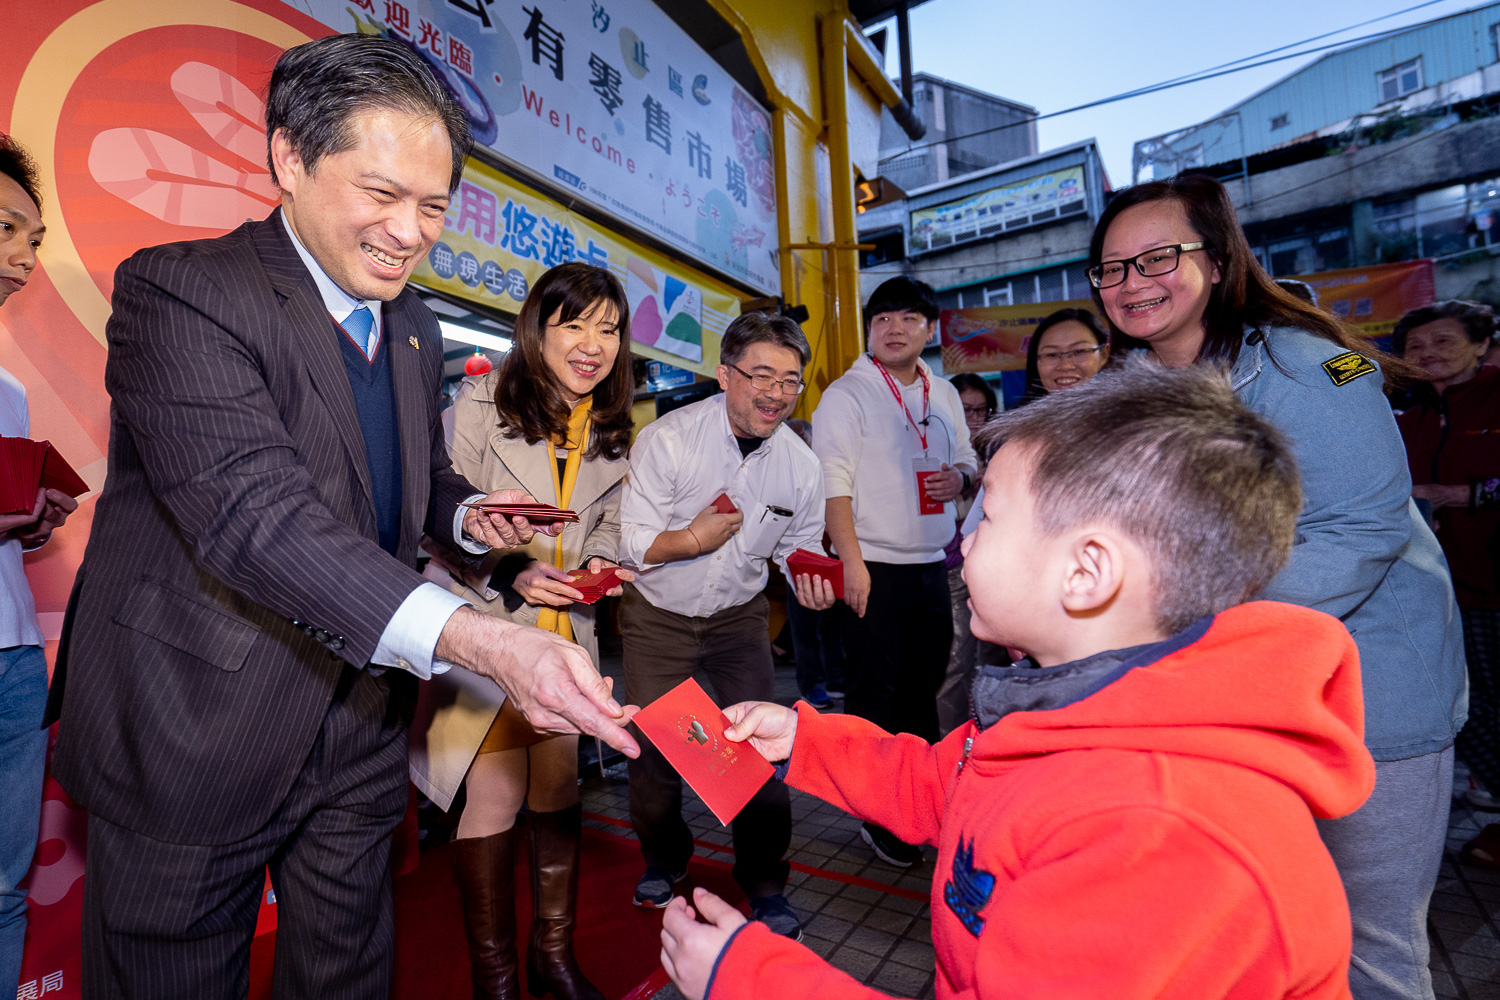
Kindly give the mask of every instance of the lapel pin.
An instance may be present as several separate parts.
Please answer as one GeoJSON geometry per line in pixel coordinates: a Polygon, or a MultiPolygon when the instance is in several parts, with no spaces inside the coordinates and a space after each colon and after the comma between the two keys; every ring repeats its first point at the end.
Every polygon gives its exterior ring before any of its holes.
{"type": "Polygon", "coordinates": [[[409,336],[408,340],[413,348],[419,350],[420,348],[419,343],[417,338],[413,335],[414,336],[409,336]]]}

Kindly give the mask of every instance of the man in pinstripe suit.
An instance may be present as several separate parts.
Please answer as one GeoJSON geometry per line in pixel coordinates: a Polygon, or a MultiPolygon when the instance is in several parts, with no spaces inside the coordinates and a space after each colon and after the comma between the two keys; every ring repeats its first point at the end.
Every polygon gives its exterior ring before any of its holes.
{"type": "Polygon", "coordinates": [[[53,693],[63,718],[54,769],[66,789],[90,810],[84,917],[84,996],[92,998],[243,998],[265,866],[277,889],[279,922],[274,987],[278,998],[386,997],[394,952],[387,851],[406,802],[406,734],[418,679],[453,662],[494,678],[539,728],[595,734],[633,755],[637,747],[620,726],[630,713],[616,704],[579,649],[550,634],[479,615],[414,571],[421,534],[477,552],[530,539],[530,526],[482,517],[458,505],[479,493],[450,469],[437,411],[443,352],[436,320],[404,284],[437,237],[470,140],[463,115],[409,47],[351,34],[288,49],[273,72],[267,106],[270,165],[282,192],[279,210],[220,239],[155,247],[138,253],[117,270],[105,381],[113,399],[109,472],[71,603],[53,693]]]}

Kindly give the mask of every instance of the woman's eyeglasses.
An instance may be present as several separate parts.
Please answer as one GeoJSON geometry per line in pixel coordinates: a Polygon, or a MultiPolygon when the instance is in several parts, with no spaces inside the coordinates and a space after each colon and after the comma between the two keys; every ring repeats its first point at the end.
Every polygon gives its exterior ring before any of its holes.
{"type": "Polygon", "coordinates": [[[1038,367],[1059,365],[1065,360],[1075,365],[1081,365],[1085,363],[1094,355],[1104,349],[1106,345],[1101,344],[1091,347],[1081,348],[1065,351],[1044,351],[1037,354],[1038,367]]]}
{"type": "Polygon", "coordinates": [[[1105,261],[1087,270],[1087,276],[1094,287],[1101,289],[1115,286],[1124,282],[1129,267],[1133,265],[1142,276],[1161,276],[1176,270],[1179,264],[1181,254],[1204,249],[1208,246],[1206,240],[1192,243],[1168,245],[1150,249],[1130,258],[1105,261]]]}

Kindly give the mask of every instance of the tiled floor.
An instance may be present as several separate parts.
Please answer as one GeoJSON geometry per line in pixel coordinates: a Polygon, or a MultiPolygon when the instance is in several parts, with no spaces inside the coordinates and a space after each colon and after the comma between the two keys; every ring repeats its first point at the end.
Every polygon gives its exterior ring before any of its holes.
{"type": "MultiPolygon", "coordinates": [[[[935,850],[927,848],[927,862],[907,872],[880,863],[859,837],[859,822],[813,797],[792,791],[793,831],[789,859],[794,865],[787,896],[805,922],[805,943],[838,967],[866,984],[898,997],[925,998],[934,996],[934,967],[928,900],[935,850]]],[[[1436,996],[1461,1000],[1500,1000],[1500,873],[1460,864],[1457,851],[1487,822],[1500,822],[1500,814],[1478,811],[1456,800],[1451,818],[1448,847],[1430,910],[1431,962],[1436,996]]],[[[629,820],[625,768],[620,762],[600,773],[598,766],[585,771],[581,789],[586,812],[616,821],[586,821],[613,834],[630,834],[619,822],[629,820]]],[[[698,854],[730,861],[728,832],[686,788],[684,814],[699,841],[727,846],[719,852],[700,845],[698,854]]],[[[789,704],[797,696],[791,668],[777,669],[777,700],[789,704]]],[[[679,1000],[671,986],[656,995],[659,1000],[679,1000]]],[[[605,657],[605,672],[618,674],[618,661],[605,657]]]]}

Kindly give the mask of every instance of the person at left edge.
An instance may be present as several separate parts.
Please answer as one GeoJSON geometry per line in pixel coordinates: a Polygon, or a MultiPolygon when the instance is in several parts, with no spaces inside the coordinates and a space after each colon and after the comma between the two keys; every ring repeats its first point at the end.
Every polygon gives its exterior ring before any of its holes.
{"type": "MultiPolygon", "coordinates": [[[[723,393],[668,413],[643,429],[633,446],[621,503],[620,563],[639,567],[638,579],[626,587],[619,614],[627,697],[647,705],[699,671],[708,675],[720,705],[771,696],[774,680],[768,628],[767,561],[775,558],[805,609],[830,609],[835,600],[829,580],[790,572],[785,559],[799,548],[818,552],[824,528],[822,482],[817,458],[793,431],[783,425],[803,387],[802,373],[811,353],[799,326],[787,317],[755,312],[733,319],[723,335],[717,376],[723,393]],[[727,494],[737,510],[729,514],[714,509],[719,494],[727,494]]],[[[629,763],[629,808],[647,866],[633,897],[637,906],[667,907],[693,853],[693,835],[681,815],[681,780],[659,749],[643,745],[641,757],[629,763]]],[[[790,800],[785,786],[769,781],[733,820],[734,878],[750,899],[753,915],[778,933],[800,939],[802,929],[783,892],[790,867],[783,857],[791,836],[790,800]]]]}
{"type": "Polygon", "coordinates": [[[113,403],[109,468],[63,633],[51,707],[62,719],[54,772],[89,814],[82,934],[82,993],[94,998],[243,998],[265,867],[269,864],[279,906],[273,993],[278,999],[365,1000],[389,995],[394,935],[388,866],[390,838],[406,806],[407,736],[418,681],[452,662],[492,678],[538,728],[590,732],[633,754],[626,718],[580,648],[553,634],[486,617],[415,572],[419,536],[478,553],[530,540],[532,528],[460,507],[483,494],[451,470],[437,413],[443,350],[437,320],[404,285],[438,236],[471,139],[464,116],[410,48],[376,37],[343,34],[288,49],[273,69],[266,109],[270,165],[281,191],[279,209],[220,238],[141,250],[115,273],[105,381],[113,403]]]}
{"type": "MultiPolygon", "coordinates": [[[[23,551],[39,548],[77,506],[75,499],[60,491],[38,489],[34,504],[24,512],[0,516],[0,998],[17,994],[26,930],[26,891],[19,886],[30,866],[36,845],[42,797],[47,733],[40,727],[48,686],[43,640],[23,564],[23,551]]],[[[21,145],[0,133],[0,305],[25,285],[35,267],[45,228],[41,221],[38,177],[34,163],[21,145]]],[[[30,434],[25,388],[11,373],[0,367],[0,437],[26,437],[30,434]]]]}

